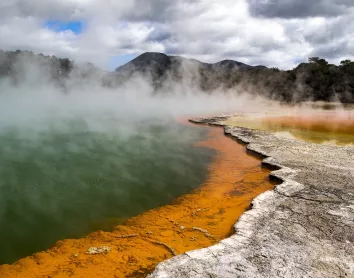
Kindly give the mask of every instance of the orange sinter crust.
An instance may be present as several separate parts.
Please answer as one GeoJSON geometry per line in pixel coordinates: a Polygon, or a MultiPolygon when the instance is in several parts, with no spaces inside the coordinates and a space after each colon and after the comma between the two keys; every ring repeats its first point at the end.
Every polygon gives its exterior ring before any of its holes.
{"type": "Polygon", "coordinates": [[[123,225],[116,226],[112,232],[94,232],[83,238],[58,241],[53,248],[22,259],[11,265],[0,265],[0,277],[91,277],[144,277],[153,270],[158,263],[178,254],[191,250],[210,246],[227,237],[233,233],[233,225],[244,211],[248,209],[252,200],[261,193],[273,188],[274,184],[269,181],[269,170],[261,168],[260,161],[246,154],[245,147],[224,136],[222,128],[214,127],[204,127],[209,129],[209,134],[205,141],[200,142],[196,145],[211,148],[217,151],[214,161],[209,165],[209,176],[203,185],[189,194],[180,197],[172,204],[148,211],[130,219],[123,225]],[[85,254],[90,247],[101,247],[108,246],[110,251],[97,254],[85,254]]]}

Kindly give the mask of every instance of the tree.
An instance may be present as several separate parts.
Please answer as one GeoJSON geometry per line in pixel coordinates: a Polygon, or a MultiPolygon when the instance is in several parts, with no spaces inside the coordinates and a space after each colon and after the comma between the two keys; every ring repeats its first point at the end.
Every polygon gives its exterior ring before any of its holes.
{"type": "Polygon", "coordinates": [[[340,67],[352,67],[354,66],[354,62],[348,59],[346,60],[344,60],[340,62],[340,67]]]}
{"type": "Polygon", "coordinates": [[[60,59],[60,67],[63,71],[68,72],[72,69],[72,62],[67,58],[63,59],[60,59]]]}
{"type": "Polygon", "coordinates": [[[354,76],[354,62],[350,60],[344,60],[342,61],[341,62],[339,68],[341,71],[352,76],[353,74],[354,76]]]}
{"type": "Polygon", "coordinates": [[[309,62],[313,64],[315,64],[323,66],[327,66],[328,64],[328,62],[324,59],[322,59],[318,57],[311,57],[310,59],[309,57],[309,62]]]}

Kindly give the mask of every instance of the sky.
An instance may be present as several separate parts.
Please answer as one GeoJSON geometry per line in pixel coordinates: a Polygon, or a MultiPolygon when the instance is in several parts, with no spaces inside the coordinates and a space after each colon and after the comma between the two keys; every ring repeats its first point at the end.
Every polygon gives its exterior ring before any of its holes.
{"type": "Polygon", "coordinates": [[[129,61],[142,53],[149,51],[194,58],[206,62],[215,62],[225,59],[230,59],[253,65],[262,65],[284,69],[290,69],[311,57],[318,56],[336,64],[345,59],[354,60],[354,0],[168,0],[104,0],[0,0],[0,50],[29,50],[34,52],[65,57],[82,62],[87,61],[107,70],[111,70],[129,61]]]}

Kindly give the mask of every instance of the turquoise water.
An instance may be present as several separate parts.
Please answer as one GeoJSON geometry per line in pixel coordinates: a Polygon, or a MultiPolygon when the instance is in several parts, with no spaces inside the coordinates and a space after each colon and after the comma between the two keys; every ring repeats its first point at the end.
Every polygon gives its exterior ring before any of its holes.
{"type": "Polygon", "coordinates": [[[208,130],[204,127],[192,127],[176,123],[173,119],[152,118],[136,119],[111,117],[107,114],[90,120],[83,118],[62,118],[49,121],[45,125],[3,126],[0,130],[0,236],[1,243],[0,254],[0,264],[11,263],[20,258],[50,247],[59,239],[80,237],[98,229],[108,230],[128,218],[155,207],[169,203],[176,197],[191,191],[203,182],[207,174],[207,166],[214,154],[211,150],[193,146],[193,144],[203,138],[208,130]]]}

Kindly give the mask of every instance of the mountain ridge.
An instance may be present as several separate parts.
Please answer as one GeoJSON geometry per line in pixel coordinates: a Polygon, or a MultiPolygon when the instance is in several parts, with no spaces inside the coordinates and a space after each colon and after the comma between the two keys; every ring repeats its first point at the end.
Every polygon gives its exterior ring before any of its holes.
{"type": "Polygon", "coordinates": [[[89,63],[79,65],[69,59],[52,56],[36,55],[31,52],[17,50],[8,52],[0,51],[0,78],[9,78],[13,84],[18,84],[33,77],[32,73],[38,71],[34,84],[40,83],[44,78],[69,91],[72,83],[65,81],[75,79],[75,84],[85,84],[89,82],[95,82],[102,86],[114,89],[129,82],[133,82],[140,78],[146,79],[154,94],[173,92],[176,87],[183,91],[200,91],[208,94],[229,92],[234,93],[247,93],[285,102],[320,101],[337,101],[345,103],[354,103],[354,61],[344,60],[338,65],[330,64],[324,59],[317,57],[309,58],[309,62],[300,64],[292,70],[280,70],[276,68],[269,68],[261,65],[252,66],[236,61],[226,59],[215,63],[206,63],[193,59],[153,52],[144,53],[112,72],[106,72],[89,63]],[[37,70],[32,69],[37,64],[37,70]]]}
{"type": "MultiPolygon", "coordinates": [[[[200,61],[196,59],[190,58],[186,58],[182,56],[170,55],[158,52],[145,52],[129,62],[115,69],[116,72],[121,70],[128,66],[133,65],[136,67],[140,67],[144,64],[148,63],[152,61],[160,65],[169,65],[180,60],[185,62],[189,62],[198,64],[201,66],[211,66],[227,67],[228,69],[232,69],[237,67],[240,68],[249,68],[254,67],[244,63],[228,59],[222,60],[218,62],[212,63],[208,63],[200,61]]],[[[266,66],[261,66],[264,67],[266,66]]]]}

